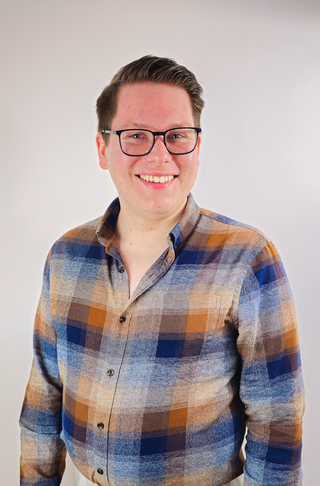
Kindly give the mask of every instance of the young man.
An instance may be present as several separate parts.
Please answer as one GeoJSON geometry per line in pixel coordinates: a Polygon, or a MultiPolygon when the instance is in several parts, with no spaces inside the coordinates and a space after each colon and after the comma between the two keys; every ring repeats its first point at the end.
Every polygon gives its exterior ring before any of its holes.
{"type": "Polygon", "coordinates": [[[290,289],[279,255],[270,240],[257,230],[207,210],[198,209],[190,193],[197,175],[201,137],[200,117],[203,106],[202,89],[191,72],[169,59],[146,56],[121,69],[97,100],[98,126],[97,144],[100,166],[109,170],[119,195],[102,217],[69,232],[53,245],[46,263],[43,288],[35,323],[35,357],[21,416],[22,438],[22,484],[60,485],[67,449],[77,469],[79,484],[203,486],[239,485],[252,486],[301,486],[301,423],[304,399],[295,316],[290,289]],[[246,461],[239,454],[247,426],[246,461]]]}

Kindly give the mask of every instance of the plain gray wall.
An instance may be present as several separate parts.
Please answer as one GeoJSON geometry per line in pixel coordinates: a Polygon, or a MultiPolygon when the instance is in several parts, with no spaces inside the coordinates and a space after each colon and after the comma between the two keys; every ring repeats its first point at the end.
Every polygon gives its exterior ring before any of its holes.
{"type": "MultiPolygon", "coordinates": [[[[304,432],[304,486],[318,485],[319,434],[318,405],[320,401],[319,368],[319,290],[320,144],[320,0],[165,0],[156,3],[149,0],[123,1],[97,0],[2,0],[0,4],[1,100],[1,294],[0,378],[1,382],[1,484],[12,486],[18,483],[19,439],[18,418],[31,364],[33,319],[40,291],[44,261],[52,243],[67,230],[102,214],[116,193],[108,174],[99,170],[94,139],[96,131],[95,101],[102,89],[121,66],[147,53],[171,57],[195,72],[204,89],[206,105],[202,119],[203,133],[198,180],[193,191],[198,204],[260,228],[271,237],[280,251],[293,288],[298,314],[307,399],[304,432]]],[[[73,486],[72,465],[68,464],[63,486],[73,486]]]]}

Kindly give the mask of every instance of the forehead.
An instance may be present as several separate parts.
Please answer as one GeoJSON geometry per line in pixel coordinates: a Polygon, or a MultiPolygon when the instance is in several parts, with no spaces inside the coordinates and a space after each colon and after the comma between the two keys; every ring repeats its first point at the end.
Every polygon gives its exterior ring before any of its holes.
{"type": "Polygon", "coordinates": [[[126,85],[120,88],[117,99],[117,110],[112,125],[127,124],[133,123],[138,124],[149,123],[150,129],[153,124],[155,129],[167,128],[165,124],[187,124],[188,126],[193,123],[192,107],[189,95],[186,90],[180,87],[171,85],[149,82],[142,82],[126,85]]]}

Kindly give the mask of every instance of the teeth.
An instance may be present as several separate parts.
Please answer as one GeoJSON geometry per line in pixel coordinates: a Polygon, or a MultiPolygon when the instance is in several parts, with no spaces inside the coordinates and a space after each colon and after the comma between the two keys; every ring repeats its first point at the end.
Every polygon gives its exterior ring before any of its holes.
{"type": "Polygon", "coordinates": [[[167,176],[158,176],[140,175],[140,178],[148,182],[159,183],[169,182],[175,177],[171,175],[167,176]]]}

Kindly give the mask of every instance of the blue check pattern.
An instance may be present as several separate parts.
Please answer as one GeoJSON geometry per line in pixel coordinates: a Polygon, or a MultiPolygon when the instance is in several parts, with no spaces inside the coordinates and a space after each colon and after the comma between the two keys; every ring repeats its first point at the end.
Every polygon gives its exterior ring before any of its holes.
{"type": "Polygon", "coordinates": [[[302,418],[304,407],[304,395],[295,312],[288,280],[276,248],[260,231],[207,210],[199,209],[190,194],[182,219],[168,235],[168,248],[146,273],[130,299],[127,273],[115,243],[115,227],[120,208],[118,199],[113,202],[103,217],[68,232],[53,245],[45,266],[43,286],[35,321],[34,336],[34,359],[20,420],[22,434],[21,485],[59,486],[63,474],[66,450],[81,473],[96,484],[103,486],[194,486],[219,486],[244,473],[245,486],[297,486],[302,484],[301,463],[302,418]],[[246,460],[240,451],[247,426],[246,460]]]}

